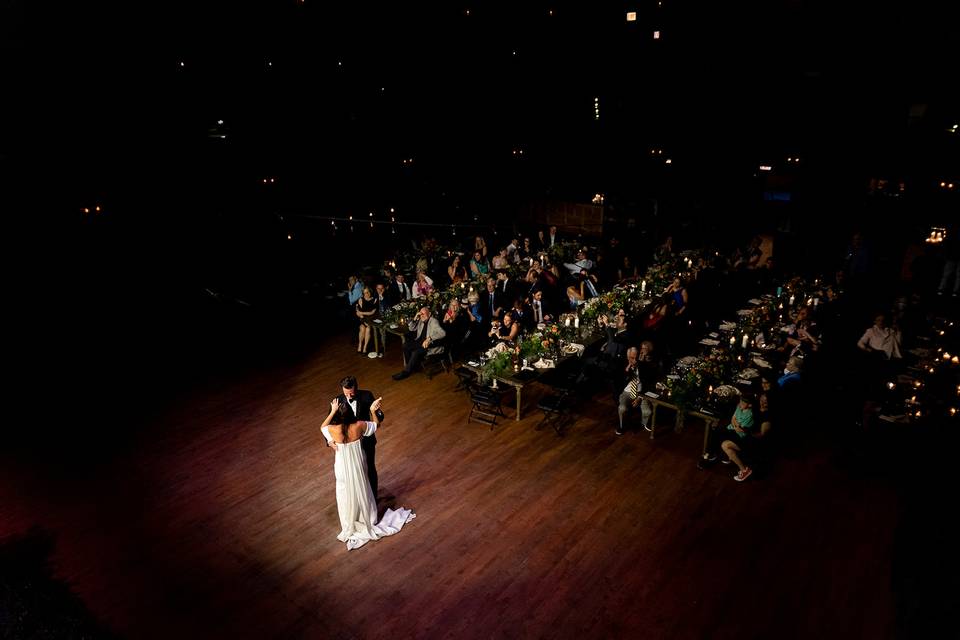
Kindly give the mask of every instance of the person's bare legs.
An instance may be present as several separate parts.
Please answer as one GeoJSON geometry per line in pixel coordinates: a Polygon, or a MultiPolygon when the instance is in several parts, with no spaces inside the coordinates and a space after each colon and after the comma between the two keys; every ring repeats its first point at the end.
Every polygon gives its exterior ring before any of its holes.
{"type": "Polygon", "coordinates": [[[366,326],[361,324],[358,331],[358,346],[357,351],[358,353],[362,352],[363,348],[363,342],[366,326]]]}
{"type": "Polygon", "coordinates": [[[372,328],[366,325],[363,325],[361,331],[362,339],[362,343],[361,352],[365,352],[367,351],[371,335],[372,328]]]}
{"type": "Polygon", "coordinates": [[[742,471],[747,468],[736,453],[741,451],[737,444],[730,440],[726,440],[721,443],[721,448],[730,460],[742,471]]]}

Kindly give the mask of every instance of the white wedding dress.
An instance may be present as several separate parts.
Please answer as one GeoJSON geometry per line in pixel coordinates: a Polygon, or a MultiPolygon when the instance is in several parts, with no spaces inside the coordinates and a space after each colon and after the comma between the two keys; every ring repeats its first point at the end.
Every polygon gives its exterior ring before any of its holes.
{"type": "MultiPolygon", "coordinates": [[[[346,543],[349,551],[363,546],[368,541],[395,534],[409,521],[417,516],[410,510],[401,508],[394,510],[388,508],[378,522],[376,502],[369,481],[365,456],[359,440],[344,444],[337,443],[334,466],[337,503],[341,528],[337,539],[346,543]]],[[[366,422],[365,437],[375,434],[377,426],[375,422],[366,422]]],[[[328,427],[323,427],[321,431],[328,442],[332,441],[328,427]]]]}

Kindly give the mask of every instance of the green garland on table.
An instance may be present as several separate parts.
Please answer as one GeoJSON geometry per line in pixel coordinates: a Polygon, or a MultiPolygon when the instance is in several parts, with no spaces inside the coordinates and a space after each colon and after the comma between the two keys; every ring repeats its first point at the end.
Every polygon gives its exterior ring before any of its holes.
{"type": "Polygon", "coordinates": [[[503,377],[507,372],[512,370],[514,350],[507,350],[497,354],[492,358],[488,359],[482,366],[480,370],[480,377],[482,381],[487,381],[491,380],[495,377],[503,377]]]}

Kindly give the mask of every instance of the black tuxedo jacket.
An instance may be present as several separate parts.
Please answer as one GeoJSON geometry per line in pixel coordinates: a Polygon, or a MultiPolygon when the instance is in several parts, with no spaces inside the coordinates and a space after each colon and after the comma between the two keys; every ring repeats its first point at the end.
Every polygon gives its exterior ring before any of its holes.
{"type": "MultiPolygon", "coordinates": [[[[357,421],[371,421],[370,407],[375,400],[373,393],[367,390],[359,390],[355,393],[357,409],[353,417],[357,421]]],[[[345,394],[340,393],[337,397],[339,402],[349,407],[345,394]]],[[[377,419],[382,422],[384,418],[383,411],[377,410],[377,419]]]]}
{"type": "Polygon", "coordinates": [[[412,299],[412,289],[410,284],[404,283],[405,293],[400,290],[398,283],[394,280],[387,288],[385,292],[385,296],[388,300],[391,307],[401,302],[412,299]]]}

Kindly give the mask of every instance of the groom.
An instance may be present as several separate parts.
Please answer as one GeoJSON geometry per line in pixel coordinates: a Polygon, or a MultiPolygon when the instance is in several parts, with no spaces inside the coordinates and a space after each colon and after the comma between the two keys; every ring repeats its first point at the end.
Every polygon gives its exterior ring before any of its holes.
{"type": "MultiPolygon", "coordinates": [[[[352,376],[346,376],[340,382],[342,393],[335,398],[341,406],[347,405],[352,411],[351,421],[370,421],[370,406],[375,400],[374,394],[367,390],[359,390],[356,378],[352,376]]],[[[369,481],[375,498],[377,497],[378,485],[378,478],[375,465],[376,434],[361,439],[361,446],[366,458],[369,481]]],[[[376,412],[377,420],[382,423],[384,419],[384,414],[379,408],[376,412]]]]}

